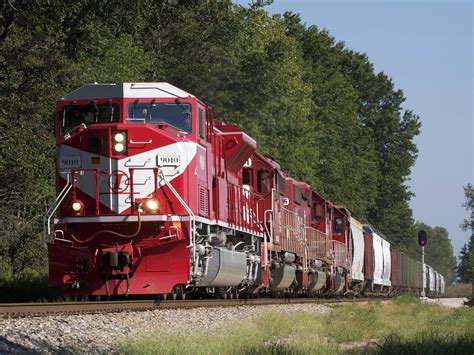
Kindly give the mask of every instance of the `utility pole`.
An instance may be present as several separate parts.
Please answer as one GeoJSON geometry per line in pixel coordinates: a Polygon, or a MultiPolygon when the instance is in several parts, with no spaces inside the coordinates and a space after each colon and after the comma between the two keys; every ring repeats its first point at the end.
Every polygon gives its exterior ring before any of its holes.
{"type": "Polygon", "coordinates": [[[422,299],[426,299],[425,289],[426,281],[426,271],[424,257],[425,259],[425,254],[424,250],[427,240],[427,235],[425,231],[421,229],[418,233],[418,242],[422,249],[422,286],[421,297],[422,299]]]}

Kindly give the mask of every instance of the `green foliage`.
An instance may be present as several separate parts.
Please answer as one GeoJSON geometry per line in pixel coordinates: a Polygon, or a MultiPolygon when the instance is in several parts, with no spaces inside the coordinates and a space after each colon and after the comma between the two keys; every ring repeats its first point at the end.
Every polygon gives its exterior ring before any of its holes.
{"type": "Polygon", "coordinates": [[[416,297],[413,296],[408,294],[404,294],[393,299],[394,304],[397,305],[416,304],[421,304],[421,302],[420,298],[416,297]]]}
{"type": "Polygon", "coordinates": [[[4,273],[0,279],[0,290],[3,290],[0,294],[0,302],[8,302],[12,303],[19,302],[38,302],[60,300],[61,298],[58,290],[49,288],[48,283],[48,273],[24,272],[21,276],[13,278],[14,277],[5,277],[4,273]]]}
{"type": "Polygon", "coordinates": [[[71,79],[77,83],[102,82],[139,82],[145,80],[145,74],[151,63],[150,56],[134,43],[134,39],[128,35],[123,35],[116,37],[109,33],[92,33],[90,39],[84,47],[80,48],[77,54],[77,61],[72,64],[71,69],[71,79]]]}
{"type": "Polygon", "coordinates": [[[468,184],[464,189],[466,201],[463,205],[470,214],[469,219],[465,219],[462,224],[461,227],[464,231],[471,230],[471,235],[468,243],[465,243],[460,253],[459,258],[459,263],[457,269],[457,276],[461,282],[474,282],[474,185],[468,184]]]}
{"type": "Polygon", "coordinates": [[[65,64],[60,53],[63,46],[60,28],[61,24],[51,16],[46,7],[37,4],[8,2],[4,5],[8,20],[3,23],[3,35],[0,41],[0,105],[0,233],[0,258],[10,266],[6,272],[16,276],[29,269],[40,269],[44,267],[44,252],[40,236],[42,215],[54,193],[54,152],[53,117],[54,96],[59,95],[60,73],[65,64]]]}
{"type": "Polygon", "coordinates": [[[362,127],[358,121],[357,112],[359,101],[356,91],[345,72],[345,65],[343,59],[347,54],[342,43],[337,43],[326,31],[320,31],[314,26],[306,28],[301,24],[299,16],[286,12],[283,17],[287,28],[286,32],[297,40],[303,54],[305,70],[305,80],[312,85],[312,104],[309,118],[311,127],[315,140],[315,146],[319,149],[318,159],[311,159],[310,163],[316,178],[316,186],[320,192],[324,193],[337,203],[343,204],[350,208],[355,214],[362,218],[366,218],[370,208],[374,205],[377,193],[377,183],[379,178],[377,168],[377,157],[369,132],[362,127]]]}

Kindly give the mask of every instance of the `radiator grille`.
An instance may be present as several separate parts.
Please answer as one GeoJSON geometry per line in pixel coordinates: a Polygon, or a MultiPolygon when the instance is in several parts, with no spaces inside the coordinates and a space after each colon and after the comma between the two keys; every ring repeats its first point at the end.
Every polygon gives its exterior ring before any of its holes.
{"type": "Polygon", "coordinates": [[[199,211],[200,215],[207,217],[209,217],[209,192],[207,188],[200,186],[199,187],[199,211]]]}

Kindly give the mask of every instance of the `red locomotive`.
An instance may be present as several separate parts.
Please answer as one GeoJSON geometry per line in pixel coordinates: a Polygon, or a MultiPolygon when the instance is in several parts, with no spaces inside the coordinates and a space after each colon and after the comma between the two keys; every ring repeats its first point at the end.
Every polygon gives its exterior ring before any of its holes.
{"type": "MultiPolygon", "coordinates": [[[[58,101],[56,109],[57,178],[58,196],[47,218],[50,285],[61,289],[63,293],[101,296],[126,295],[172,295],[176,298],[184,298],[186,294],[217,294],[234,296],[259,292],[306,294],[331,294],[353,292],[420,289],[419,283],[392,285],[390,245],[368,226],[364,227],[352,218],[348,209],[335,206],[309,186],[288,176],[276,162],[256,152],[256,141],[235,126],[213,121],[212,110],[196,97],[167,83],[86,84],[58,101]],[[50,219],[57,214],[51,230],[50,219]]],[[[408,273],[400,268],[399,274],[408,273]]]]}

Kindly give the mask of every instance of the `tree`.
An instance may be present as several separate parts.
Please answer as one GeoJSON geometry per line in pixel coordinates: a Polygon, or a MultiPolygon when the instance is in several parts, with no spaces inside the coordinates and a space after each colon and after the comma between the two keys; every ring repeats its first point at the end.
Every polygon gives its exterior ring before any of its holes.
{"type": "Polygon", "coordinates": [[[461,282],[474,282],[474,186],[470,183],[464,187],[464,191],[466,200],[463,205],[470,214],[469,218],[464,220],[461,226],[462,230],[467,231],[471,230],[471,234],[468,242],[464,244],[464,245],[459,256],[459,263],[457,269],[457,276],[461,282]]]}
{"type": "Polygon", "coordinates": [[[413,218],[409,203],[412,194],[407,185],[411,169],[415,162],[417,155],[417,149],[413,140],[420,132],[421,124],[418,116],[409,110],[403,111],[401,106],[405,99],[403,92],[395,88],[393,81],[383,72],[375,73],[372,65],[365,54],[348,51],[344,59],[344,67],[346,73],[357,93],[359,100],[359,105],[357,109],[357,116],[361,125],[367,129],[371,136],[377,156],[377,170],[380,175],[377,185],[378,194],[375,202],[369,212],[369,220],[381,230],[391,241],[400,246],[408,246],[413,232],[413,218]]]}
{"type": "Polygon", "coordinates": [[[44,270],[46,257],[42,236],[42,215],[54,199],[55,174],[54,141],[54,102],[66,93],[86,82],[101,81],[144,80],[144,71],[148,68],[148,57],[136,46],[129,35],[113,37],[108,31],[92,26],[82,28],[84,43],[73,51],[68,47],[79,31],[75,27],[80,16],[88,17],[82,11],[90,5],[91,1],[77,1],[70,7],[58,2],[20,2],[10,1],[2,5],[4,17],[0,20],[1,33],[0,38],[0,142],[0,236],[0,266],[4,267],[7,274],[18,276],[27,270],[44,270]]]}
{"type": "Polygon", "coordinates": [[[17,275],[28,268],[44,268],[45,253],[42,247],[41,230],[42,214],[53,196],[54,190],[54,160],[53,111],[54,101],[60,94],[61,75],[66,63],[65,56],[61,53],[64,47],[61,26],[62,11],[58,11],[53,18],[49,12],[50,8],[37,2],[18,2],[10,1],[3,4],[3,14],[7,14],[7,19],[2,25],[3,31],[0,42],[0,131],[2,135],[0,147],[0,231],[1,237],[0,259],[7,263],[9,267],[7,271],[17,275]]]}
{"type": "Polygon", "coordinates": [[[319,154],[310,163],[316,178],[315,186],[318,191],[328,196],[337,203],[346,205],[360,218],[366,218],[370,209],[374,206],[377,195],[377,188],[379,177],[377,169],[377,157],[374,144],[369,131],[359,124],[357,113],[359,102],[358,95],[345,71],[343,60],[347,53],[343,43],[336,43],[335,39],[325,31],[320,31],[315,25],[308,28],[301,24],[299,16],[292,13],[285,13],[283,17],[286,24],[286,33],[297,40],[303,54],[305,71],[305,80],[311,84],[312,90],[311,98],[313,102],[309,116],[311,128],[319,154]]]}

